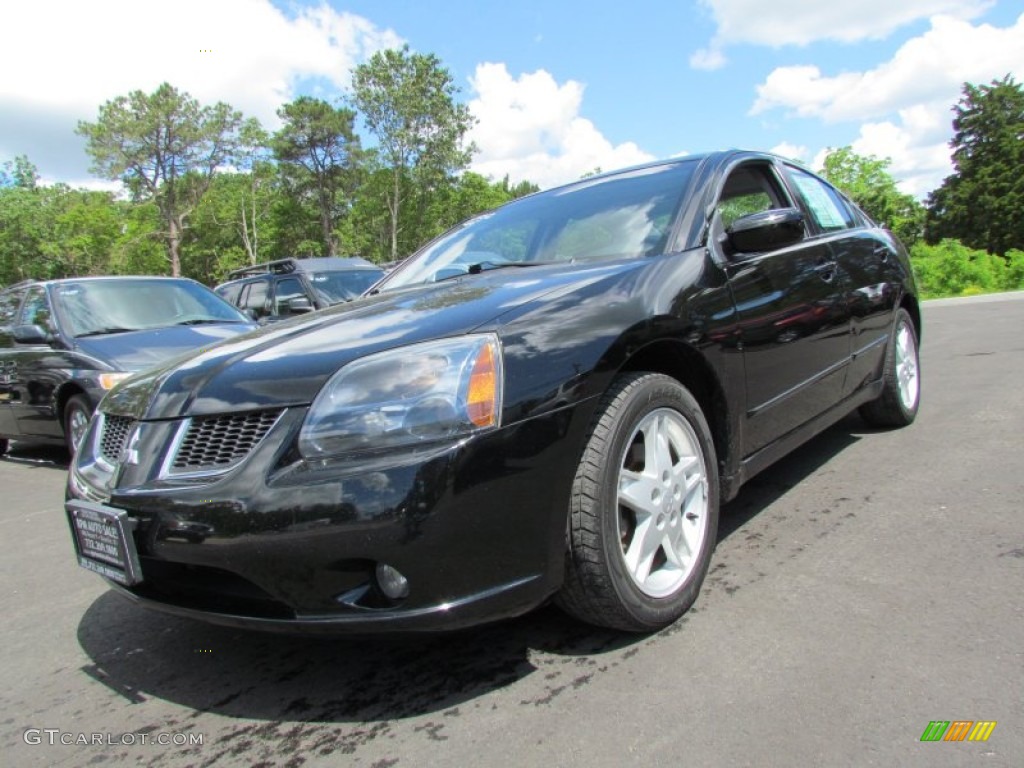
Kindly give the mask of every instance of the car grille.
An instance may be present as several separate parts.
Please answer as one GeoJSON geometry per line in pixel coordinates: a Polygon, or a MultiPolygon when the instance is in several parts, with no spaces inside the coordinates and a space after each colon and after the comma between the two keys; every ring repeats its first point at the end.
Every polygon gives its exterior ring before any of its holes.
{"type": "Polygon", "coordinates": [[[109,463],[114,464],[120,460],[121,455],[135,422],[133,418],[122,416],[104,415],[99,448],[101,457],[109,463]]]}
{"type": "Polygon", "coordinates": [[[225,469],[247,456],[276,422],[283,409],[276,409],[245,413],[193,418],[176,453],[171,469],[176,472],[193,472],[225,469]]]}

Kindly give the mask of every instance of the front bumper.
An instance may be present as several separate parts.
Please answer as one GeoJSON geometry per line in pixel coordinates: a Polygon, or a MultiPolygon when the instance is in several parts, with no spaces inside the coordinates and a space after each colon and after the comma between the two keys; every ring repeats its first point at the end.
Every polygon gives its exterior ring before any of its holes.
{"type": "Polygon", "coordinates": [[[220,624],[286,631],[363,632],[453,629],[521,614],[543,603],[561,585],[569,493],[587,423],[575,407],[556,411],[433,452],[429,457],[397,466],[379,462],[371,467],[305,462],[291,449],[306,409],[288,409],[246,458],[226,472],[211,475],[166,476],[170,424],[141,424],[124,466],[112,468],[109,490],[96,488],[88,454],[73,466],[68,491],[70,498],[91,498],[128,514],[142,578],[138,584],[112,586],[143,605],[220,624]],[[387,564],[408,578],[409,596],[389,600],[375,578],[377,564],[387,564]]]}

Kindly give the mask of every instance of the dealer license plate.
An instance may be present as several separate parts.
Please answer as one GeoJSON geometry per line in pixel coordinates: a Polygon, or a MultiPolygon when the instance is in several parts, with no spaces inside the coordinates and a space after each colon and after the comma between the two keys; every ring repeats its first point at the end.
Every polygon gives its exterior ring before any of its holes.
{"type": "Polygon", "coordinates": [[[69,500],[65,505],[80,566],[125,586],[136,584],[143,581],[137,553],[131,532],[134,526],[126,511],[87,501],[69,500]]]}

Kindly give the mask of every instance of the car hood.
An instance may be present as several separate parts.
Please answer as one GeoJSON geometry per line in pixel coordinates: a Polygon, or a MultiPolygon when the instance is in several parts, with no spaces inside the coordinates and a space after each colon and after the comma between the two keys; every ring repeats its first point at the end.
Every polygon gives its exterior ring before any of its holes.
{"type": "Polygon", "coordinates": [[[101,335],[77,339],[75,345],[81,353],[108,365],[115,370],[135,372],[151,368],[174,357],[204,349],[256,326],[240,323],[219,323],[206,325],[169,327],[101,335]]]}
{"type": "Polygon", "coordinates": [[[620,273],[640,268],[642,260],[591,265],[550,265],[493,271],[435,284],[417,286],[367,297],[262,328],[124,381],[108,394],[102,406],[103,411],[140,419],[160,419],[310,404],[328,378],[349,361],[380,351],[426,340],[460,335],[493,323],[503,315],[556,294],[571,293],[597,281],[616,279],[620,273]]]}

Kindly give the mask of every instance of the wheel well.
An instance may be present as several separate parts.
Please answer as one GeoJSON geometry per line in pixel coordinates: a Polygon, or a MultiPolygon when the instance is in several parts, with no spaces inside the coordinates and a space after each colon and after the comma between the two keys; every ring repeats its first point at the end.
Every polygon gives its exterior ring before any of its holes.
{"type": "Polygon", "coordinates": [[[920,344],[922,331],[920,309],[916,298],[910,294],[905,294],[902,299],[900,304],[901,308],[905,309],[910,315],[913,323],[918,342],[920,344]]]}
{"type": "Polygon", "coordinates": [[[719,382],[704,358],[694,349],[682,343],[665,340],[648,345],[637,352],[621,367],[620,371],[642,371],[660,373],[674,378],[687,388],[698,402],[710,428],[719,467],[720,480],[724,477],[729,461],[730,440],[727,402],[719,382]]]}
{"type": "Polygon", "coordinates": [[[64,387],[59,391],[55,402],[56,410],[55,414],[60,423],[63,432],[64,427],[64,413],[68,400],[76,395],[85,394],[84,390],[76,386],[70,385],[64,387]]]}

